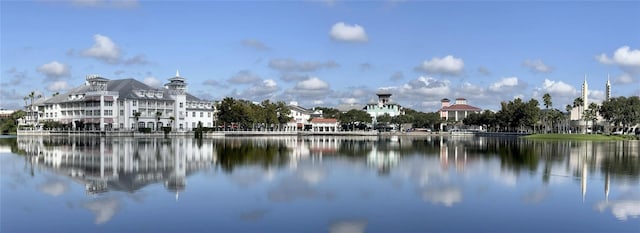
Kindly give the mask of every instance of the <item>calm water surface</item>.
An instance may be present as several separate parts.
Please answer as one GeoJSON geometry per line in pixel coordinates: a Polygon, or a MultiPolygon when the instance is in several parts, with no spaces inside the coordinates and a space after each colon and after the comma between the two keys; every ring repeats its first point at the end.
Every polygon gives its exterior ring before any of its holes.
{"type": "Polygon", "coordinates": [[[200,141],[189,138],[155,139],[123,138],[20,137],[0,139],[1,203],[0,232],[640,232],[640,141],[609,142],[537,141],[468,137],[369,138],[365,137],[285,137],[206,139],[200,141]]]}

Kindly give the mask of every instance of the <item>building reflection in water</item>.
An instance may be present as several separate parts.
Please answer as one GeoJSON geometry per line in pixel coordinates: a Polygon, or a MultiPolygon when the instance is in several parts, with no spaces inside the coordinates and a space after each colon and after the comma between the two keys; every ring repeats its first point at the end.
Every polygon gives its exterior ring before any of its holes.
{"type": "Polygon", "coordinates": [[[18,147],[30,155],[31,162],[38,166],[49,168],[55,173],[68,176],[77,182],[84,184],[88,194],[93,194],[112,191],[135,192],[152,183],[163,183],[168,191],[176,193],[176,199],[186,186],[186,177],[193,172],[211,167],[217,161],[212,142],[202,142],[189,138],[175,138],[171,139],[155,138],[123,138],[77,137],[18,137],[18,147]]]}
{"type": "MultiPolygon", "coordinates": [[[[453,167],[458,173],[465,173],[469,166],[477,162],[498,158],[501,171],[507,171],[517,175],[525,173],[541,175],[543,186],[552,180],[573,179],[580,181],[580,198],[584,201],[589,200],[588,184],[596,180],[603,180],[602,203],[597,204],[597,209],[602,211],[609,208],[614,212],[621,208],[626,210],[627,215],[619,214],[615,216],[640,216],[640,206],[640,198],[610,201],[611,182],[630,183],[632,187],[637,187],[640,176],[640,161],[638,157],[638,143],[631,141],[603,143],[585,141],[581,142],[563,141],[552,142],[470,137],[455,138],[451,137],[340,137],[319,136],[315,137],[276,137],[230,138],[197,140],[190,138],[141,138],[17,137],[18,148],[25,151],[31,164],[70,177],[77,182],[85,185],[87,194],[93,194],[110,191],[135,192],[150,184],[161,183],[177,197],[187,186],[187,177],[200,170],[221,168],[225,172],[233,172],[233,167],[260,164],[266,169],[281,166],[298,169],[300,162],[322,164],[324,159],[345,159],[353,163],[365,164],[380,175],[393,175],[393,170],[408,169],[399,162],[407,156],[433,157],[437,160],[423,160],[439,167],[439,171],[428,171],[432,173],[444,173],[453,167]]],[[[441,187],[428,187],[421,195],[433,196],[452,195],[449,206],[462,200],[461,196],[452,196],[462,194],[461,187],[450,186],[461,190],[447,192],[441,187]]],[[[431,201],[435,203],[445,203],[441,201],[431,201]]]]}

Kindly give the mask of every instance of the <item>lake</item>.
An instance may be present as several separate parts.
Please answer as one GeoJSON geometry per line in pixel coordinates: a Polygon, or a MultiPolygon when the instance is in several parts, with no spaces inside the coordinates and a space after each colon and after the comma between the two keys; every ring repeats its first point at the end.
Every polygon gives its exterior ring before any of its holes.
{"type": "Polygon", "coordinates": [[[176,138],[24,137],[0,138],[1,203],[0,232],[640,232],[640,141],[539,141],[511,138],[457,137],[256,137],[208,139],[176,138]]]}

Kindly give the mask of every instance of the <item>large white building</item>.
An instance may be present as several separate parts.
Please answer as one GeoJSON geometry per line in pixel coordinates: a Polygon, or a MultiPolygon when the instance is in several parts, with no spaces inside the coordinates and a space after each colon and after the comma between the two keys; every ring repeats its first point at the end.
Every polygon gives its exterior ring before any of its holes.
{"type": "Polygon", "coordinates": [[[377,123],[377,117],[387,114],[392,117],[404,114],[400,105],[390,102],[390,98],[392,94],[385,92],[379,92],[376,94],[378,97],[378,103],[370,103],[365,106],[364,109],[372,118],[373,124],[377,123]]]}
{"type": "Polygon", "coordinates": [[[165,126],[170,126],[173,130],[184,131],[196,128],[200,123],[202,127],[212,127],[215,107],[212,101],[202,100],[188,93],[186,80],[176,72],[176,76],[169,79],[169,83],[165,84],[163,88],[154,88],[134,79],[127,79],[111,80],[95,75],[88,75],[84,84],[65,93],[35,102],[33,108],[37,113],[36,122],[23,121],[22,124],[41,125],[46,121],[52,121],[61,123],[72,129],[109,130],[131,130],[141,128],[159,129],[165,126]]]}

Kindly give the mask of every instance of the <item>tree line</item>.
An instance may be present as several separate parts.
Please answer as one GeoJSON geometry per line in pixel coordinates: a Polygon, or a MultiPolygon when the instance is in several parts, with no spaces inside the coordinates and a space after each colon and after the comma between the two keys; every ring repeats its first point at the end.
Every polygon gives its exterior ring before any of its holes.
{"type": "Polygon", "coordinates": [[[551,97],[547,92],[543,97],[543,101],[544,109],[540,109],[538,100],[532,99],[526,102],[519,98],[509,101],[505,101],[501,102],[501,109],[495,113],[489,110],[468,115],[462,122],[466,125],[471,125],[484,126],[490,131],[527,131],[553,133],[557,133],[561,131],[561,125],[568,127],[565,121],[569,119],[571,110],[575,108],[582,109],[581,117],[585,122],[591,122],[595,126],[599,115],[612,126],[617,127],[629,127],[640,123],[640,97],[636,96],[626,97],[622,96],[613,98],[606,100],[600,105],[592,102],[585,108],[582,98],[579,97],[574,100],[573,105],[566,105],[566,112],[553,108],[551,97]]]}

